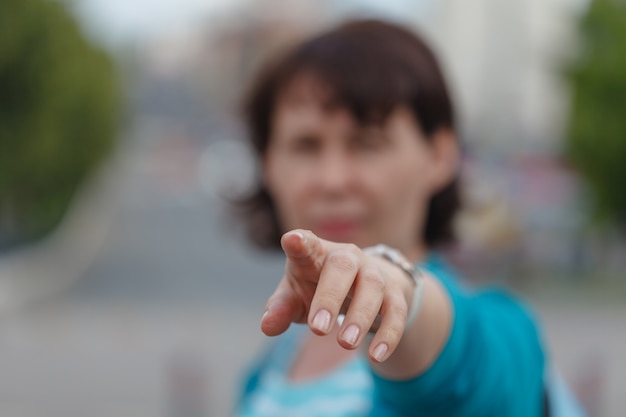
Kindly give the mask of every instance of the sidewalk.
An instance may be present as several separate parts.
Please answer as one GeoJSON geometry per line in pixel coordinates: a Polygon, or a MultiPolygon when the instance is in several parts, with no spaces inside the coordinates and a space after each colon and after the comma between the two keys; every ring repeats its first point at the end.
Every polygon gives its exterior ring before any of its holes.
{"type": "Polygon", "coordinates": [[[53,233],[35,244],[12,251],[7,254],[0,254],[0,316],[20,309],[26,305],[61,291],[83,276],[105,242],[113,219],[119,209],[115,196],[119,191],[125,160],[121,157],[111,162],[97,172],[80,188],[62,222],[53,233]]]}
{"type": "MultiPolygon", "coordinates": [[[[166,307],[125,302],[87,303],[62,297],[23,314],[2,319],[3,336],[0,341],[0,415],[10,417],[86,415],[130,417],[174,415],[182,387],[194,393],[195,398],[187,399],[205,416],[226,417],[232,406],[243,371],[267,340],[258,329],[261,303],[221,305],[183,305],[166,307]]],[[[623,392],[626,381],[626,362],[621,358],[626,350],[626,309],[591,307],[582,311],[575,306],[552,307],[544,305],[537,308],[543,318],[554,360],[567,380],[586,390],[588,401],[595,401],[599,417],[622,417],[626,402],[623,392]],[[599,366],[590,370],[587,363],[599,366]]]]}
{"type": "MultiPolygon", "coordinates": [[[[58,233],[40,245],[0,259],[0,415],[4,417],[108,416],[163,417],[175,416],[180,408],[193,403],[199,416],[226,417],[234,401],[239,378],[262,345],[268,341],[257,328],[263,306],[281,270],[224,235],[206,200],[185,194],[178,200],[157,193],[148,176],[155,166],[131,153],[97,180],[97,185],[84,193],[58,233]],[[196,394],[187,399],[188,388],[196,394]]],[[[564,296],[557,302],[547,296],[534,301],[543,322],[552,356],[565,378],[575,386],[601,417],[624,417],[626,377],[626,303],[564,301],[564,296]]]]}

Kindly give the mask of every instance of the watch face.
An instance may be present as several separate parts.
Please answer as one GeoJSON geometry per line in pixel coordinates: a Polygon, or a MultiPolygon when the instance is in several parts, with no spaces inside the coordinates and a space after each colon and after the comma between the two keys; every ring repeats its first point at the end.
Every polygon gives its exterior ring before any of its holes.
{"type": "Polygon", "coordinates": [[[394,262],[400,262],[404,263],[405,261],[404,257],[403,256],[399,251],[392,249],[390,249],[389,254],[392,258],[394,262]]]}

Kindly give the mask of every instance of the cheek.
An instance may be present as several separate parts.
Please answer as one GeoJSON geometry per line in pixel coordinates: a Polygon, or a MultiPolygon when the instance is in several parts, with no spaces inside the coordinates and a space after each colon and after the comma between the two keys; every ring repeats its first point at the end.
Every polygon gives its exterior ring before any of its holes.
{"type": "Polygon", "coordinates": [[[307,192],[305,181],[302,176],[287,168],[279,160],[271,163],[271,169],[266,172],[266,186],[278,212],[279,217],[287,228],[291,229],[301,222],[297,216],[307,207],[307,196],[311,194],[307,192]]]}
{"type": "Polygon", "coordinates": [[[416,205],[421,199],[421,194],[412,177],[407,175],[396,180],[393,186],[388,186],[386,191],[389,195],[387,199],[394,206],[390,208],[398,214],[408,212],[414,212],[416,205]]]}
{"type": "Polygon", "coordinates": [[[429,193],[425,185],[418,169],[416,169],[414,164],[407,164],[401,165],[396,165],[396,169],[391,169],[387,171],[387,175],[378,183],[378,198],[381,209],[385,212],[385,216],[391,221],[407,224],[406,222],[412,222],[413,217],[419,219],[419,214],[423,209],[429,199],[429,193]]]}

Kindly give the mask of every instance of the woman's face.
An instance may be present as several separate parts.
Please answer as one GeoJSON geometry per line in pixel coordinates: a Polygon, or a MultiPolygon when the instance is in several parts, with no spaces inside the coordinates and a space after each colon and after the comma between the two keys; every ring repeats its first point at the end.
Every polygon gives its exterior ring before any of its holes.
{"type": "Polygon", "coordinates": [[[299,228],[309,229],[322,238],[338,242],[350,242],[362,247],[380,243],[390,244],[417,259],[425,250],[421,239],[427,206],[431,196],[449,181],[455,171],[456,160],[447,161],[448,168],[442,167],[442,152],[438,147],[426,141],[419,126],[408,108],[402,106],[396,107],[381,126],[360,126],[347,109],[325,105],[323,92],[316,83],[305,79],[294,83],[280,96],[272,122],[272,133],[266,155],[263,162],[265,184],[274,202],[283,231],[299,228]]]}

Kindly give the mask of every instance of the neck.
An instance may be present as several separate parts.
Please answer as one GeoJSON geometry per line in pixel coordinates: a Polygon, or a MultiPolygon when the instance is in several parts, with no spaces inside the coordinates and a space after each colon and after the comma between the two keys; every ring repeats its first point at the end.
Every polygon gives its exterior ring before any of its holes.
{"type": "Polygon", "coordinates": [[[425,260],[429,252],[429,248],[425,244],[420,242],[414,245],[404,248],[398,248],[404,255],[408,260],[414,263],[421,262],[425,260]]]}

